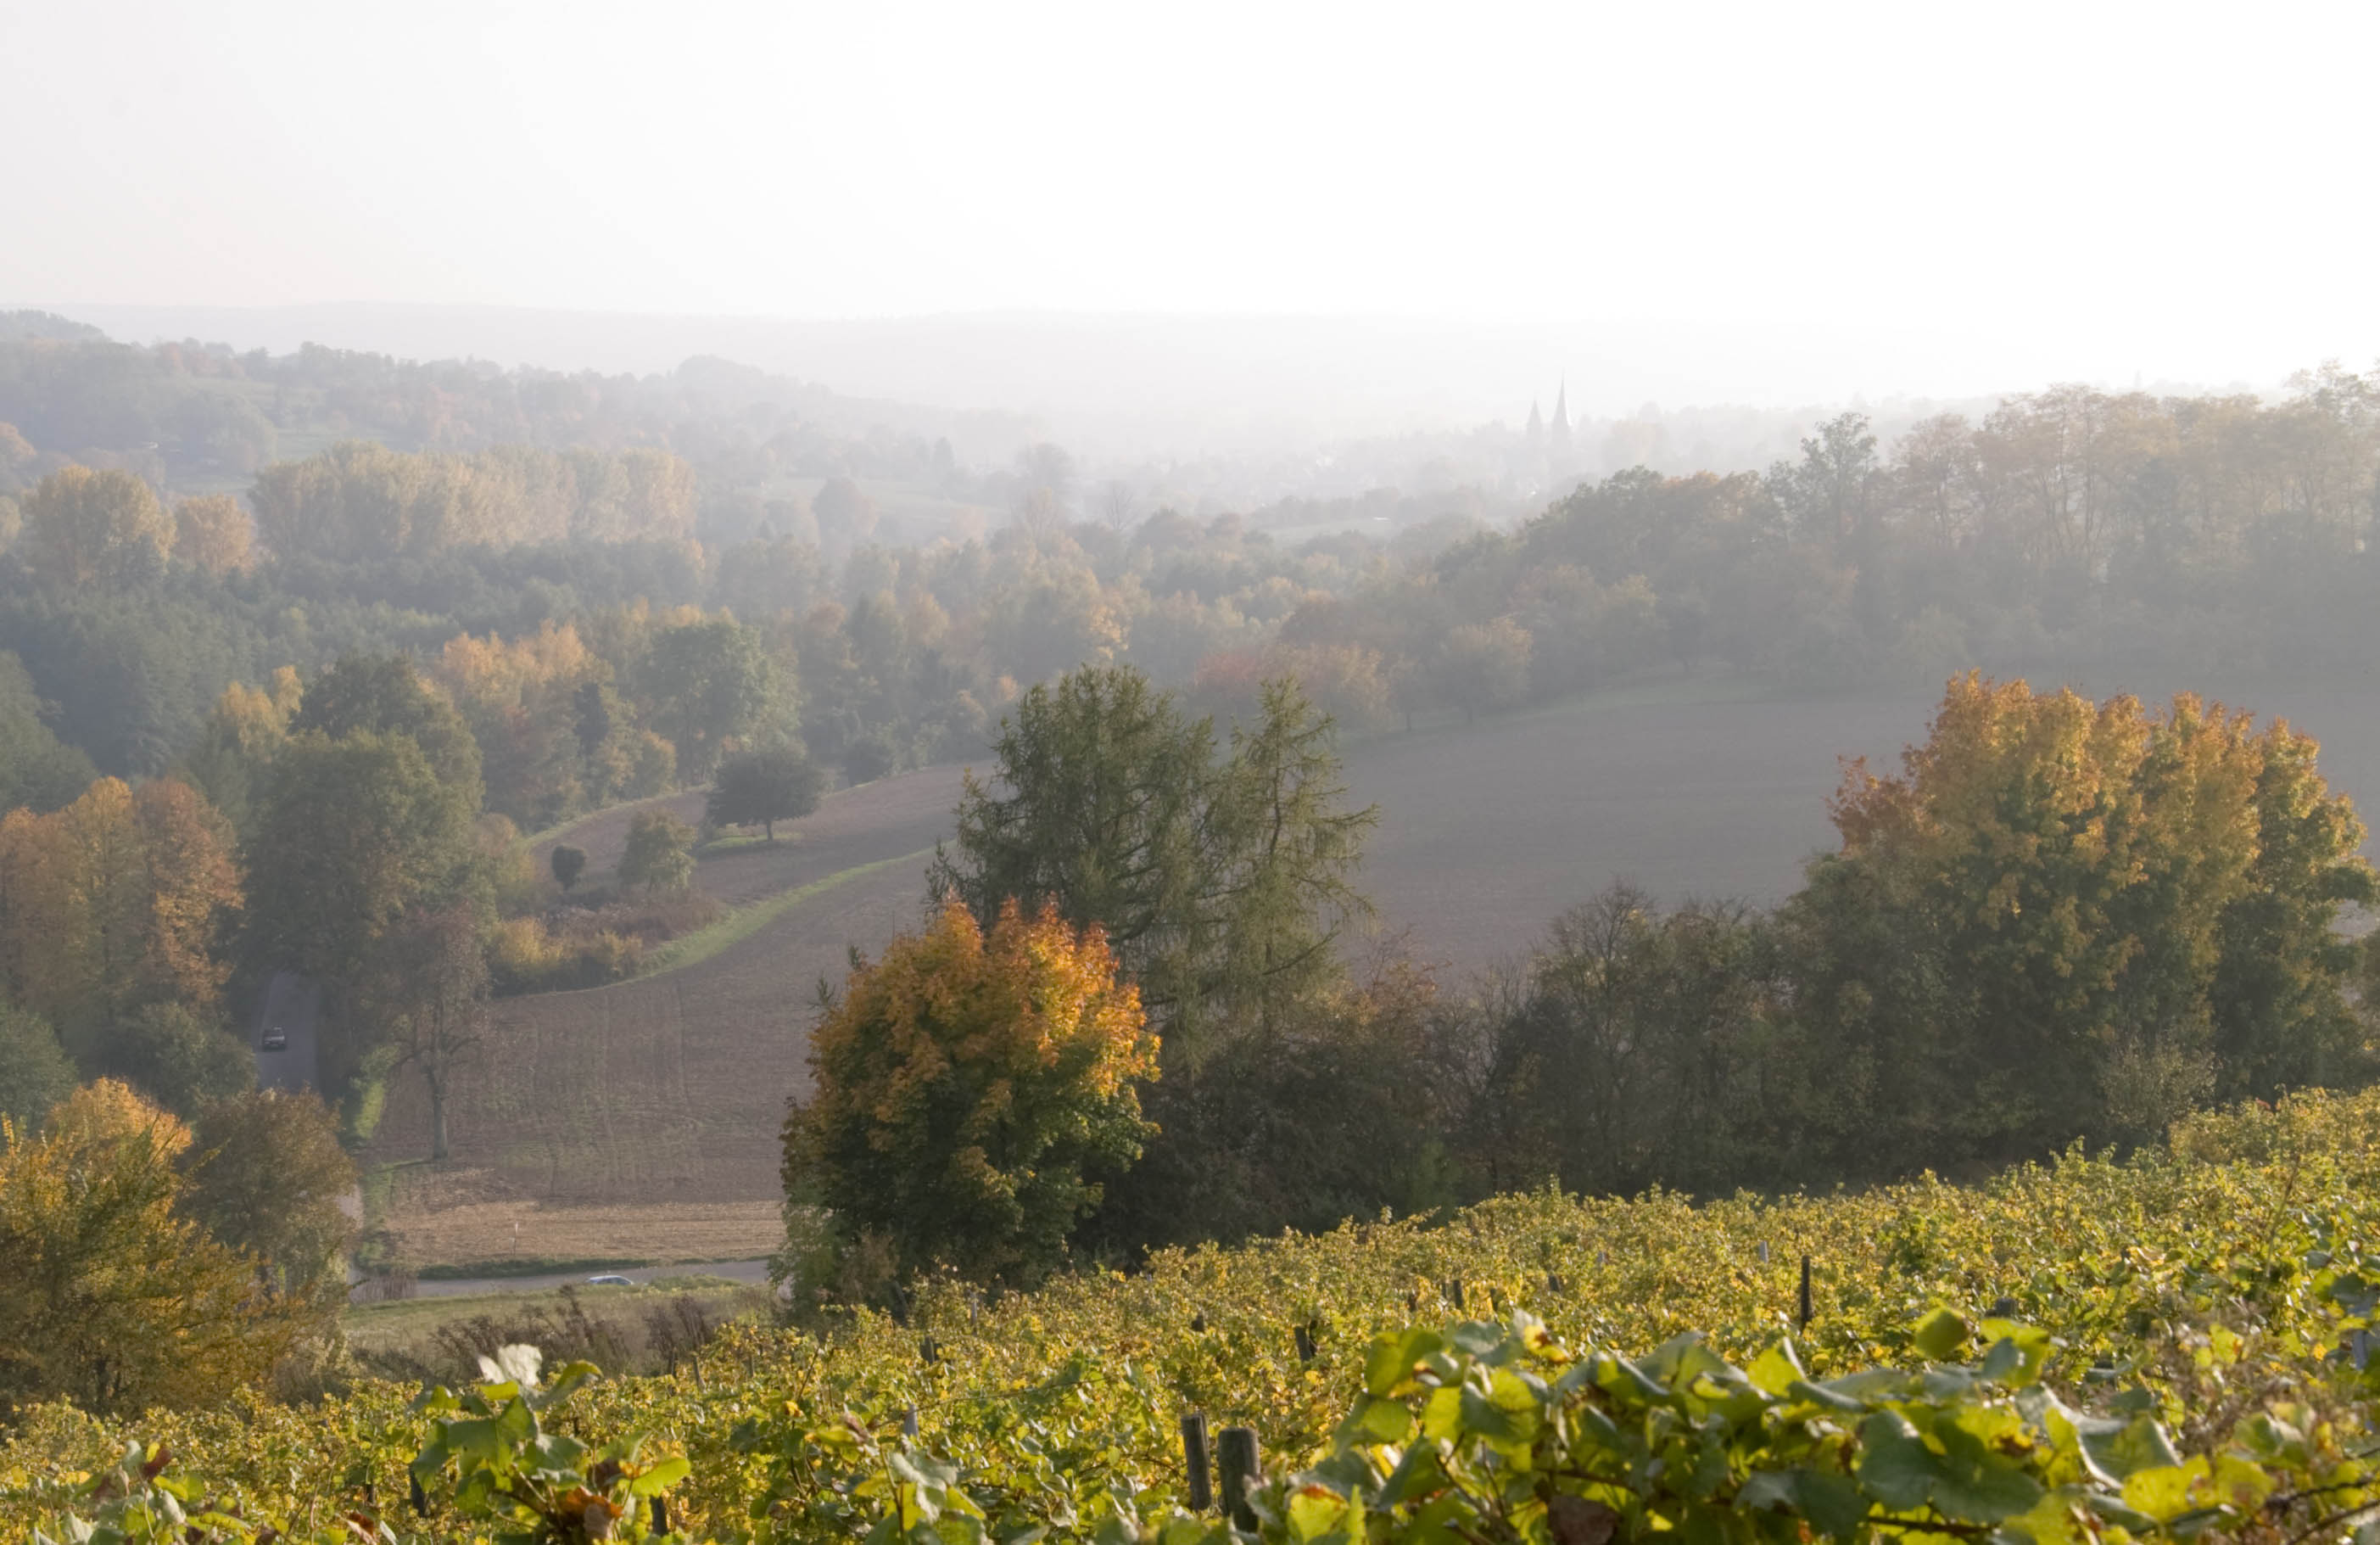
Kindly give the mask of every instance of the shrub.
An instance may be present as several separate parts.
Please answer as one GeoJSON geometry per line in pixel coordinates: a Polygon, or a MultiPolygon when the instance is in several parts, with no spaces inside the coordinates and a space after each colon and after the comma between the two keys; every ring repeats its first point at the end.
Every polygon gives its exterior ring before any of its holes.
{"type": "Polygon", "coordinates": [[[853,785],[864,784],[888,775],[896,768],[897,753],[890,734],[879,728],[855,738],[846,748],[841,760],[846,781],[853,785]]]}
{"type": "MultiPolygon", "coordinates": [[[[632,975],[642,961],[643,946],[638,940],[601,926],[572,927],[556,933],[536,917],[503,920],[492,931],[489,941],[489,967],[493,991],[500,995],[599,986],[632,975]]],[[[579,914],[591,920],[599,914],[579,914]]]]}
{"type": "Polygon", "coordinates": [[[690,850],[695,834],[692,829],[664,809],[641,811],[633,820],[617,873],[623,885],[642,885],[649,895],[684,892],[691,888],[696,866],[690,850]]]}

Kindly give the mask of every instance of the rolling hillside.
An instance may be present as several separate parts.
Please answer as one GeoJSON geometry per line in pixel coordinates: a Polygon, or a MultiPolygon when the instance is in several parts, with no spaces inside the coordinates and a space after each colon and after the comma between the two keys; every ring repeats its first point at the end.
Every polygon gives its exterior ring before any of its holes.
{"type": "MultiPolygon", "coordinates": [[[[779,1195],[777,1132],[786,1097],[799,1088],[817,980],[840,978],[850,948],[871,952],[920,916],[925,851],[948,833],[960,774],[941,767],[834,794],[774,848],[746,848],[703,860],[702,885],[735,906],[800,892],[750,935],[698,964],[605,988],[500,1001],[483,1062],[452,1113],[455,1162],[434,1179],[419,1168],[395,1172],[395,1215],[478,1207],[489,1221],[486,1254],[541,1254],[538,1209],[709,1206],[748,1209],[748,1224],[717,1235],[766,1247],[779,1195]]],[[[1473,726],[1427,728],[1364,744],[1349,757],[1351,794],[1383,811],[1362,881],[1380,907],[1377,936],[1355,948],[1399,948],[1438,966],[1451,983],[1524,951],[1560,911],[1621,877],[1664,894],[1779,900],[1796,885],[1802,861],[1829,840],[1825,804],[1845,753],[1887,757],[1923,734],[1931,699],[1905,696],[1805,700],[1669,694],[1608,697],[1473,726]]],[[[2325,741],[2324,768],[2338,787],[2380,789],[2380,698],[2265,693],[2242,700],[2285,709],[2325,741]]],[[[426,1121],[417,1087],[400,1080],[366,1163],[404,1165],[425,1151],[426,1121]]],[[[559,836],[587,848],[595,873],[615,862],[631,811],[602,812],[559,836]]],[[[685,817],[698,815],[698,795],[669,801],[685,817]]],[[[445,1216],[441,1240],[471,1236],[445,1216]]]]}

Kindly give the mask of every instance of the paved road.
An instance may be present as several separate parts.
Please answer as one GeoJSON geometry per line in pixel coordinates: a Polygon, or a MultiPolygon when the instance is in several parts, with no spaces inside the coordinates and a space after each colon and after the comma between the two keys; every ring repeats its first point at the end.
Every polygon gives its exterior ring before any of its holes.
{"type": "Polygon", "coordinates": [[[454,1296],[499,1293],[547,1291],[568,1283],[585,1284],[588,1276],[616,1273],[640,1284],[669,1277],[705,1276],[759,1285],[767,1281],[767,1259],[762,1259],[601,1271],[591,1270],[546,1275],[419,1281],[415,1294],[419,1297],[454,1296]]]}
{"type": "Polygon", "coordinates": [[[251,1031],[250,1043],[256,1054],[260,1088],[293,1090],[320,1088],[317,1033],[322,994],[321,985],[290,972],[277,972],[271,979],[251,1031]],[[261,1048],[265,1033],[276,1028],[288,1038],[285,1050],[267,1052],[261,1048]]]}

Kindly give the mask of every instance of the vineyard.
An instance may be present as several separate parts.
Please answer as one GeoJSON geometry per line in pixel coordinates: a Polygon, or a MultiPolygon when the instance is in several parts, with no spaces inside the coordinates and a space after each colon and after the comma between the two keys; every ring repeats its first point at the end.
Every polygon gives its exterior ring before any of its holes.
{"type": "Polygon", "coordinates": [[[1194,1539],[1220,1527],[1183,1458],[1183,1417],[1254,1429],[1269,1478],[1240,1516],[1269,1539],[1535,1540],[1584,1545],[1670,1530],[1711,1542],[1907,1535],[1998,1541],[2141,1538],[2344,1539],[2380,1496],[2363,1411],[2380,1379],[2364,1371],[2380,1284],[2380,1098],[2308,1096],[2185,1123],[2169,1149],[2120,1162],[2073,1154],[1971,1187],[1925,1181],[1836,1197],[1584,1199],[1546,1191],[1500,1198],[1444,1220],[1350,1223],[1329,1235],[1162,1255],[1138,1275],[1085,1272],[989,1303],[955,1281],[917,1284],[903,1315],[834,1315],[823,1332],[736,1326],[667,1377],[607,1379],[566,1369],[537,1387],[516,1356],[459,1397],[367,1383],[313,1408],[261,1401],[110,1427],[60,1406],[34,1411],[0,1454],[0,1534],[106,1514],[120,1538],[184,1539],[183,1510],[215,1511],[189,1538],[324,1537],[407,1539],[637,1538],[661,1522],[694,1539],[1194,1539]]]}

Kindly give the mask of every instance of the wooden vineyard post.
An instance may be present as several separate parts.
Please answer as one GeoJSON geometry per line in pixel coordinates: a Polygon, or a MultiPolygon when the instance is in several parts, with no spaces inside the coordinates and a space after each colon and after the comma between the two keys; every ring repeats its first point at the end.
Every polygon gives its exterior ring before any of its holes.
{"type": "Polygon", "coordinates": [[[1185,1490],[1189,1511],[1202,1514],[1213,1505],[1207,1424],[1202,1413],[1192,1412],[1183,1416],[1180,1423],[1184,1458],[1186,1481],[1185,1490]]]}
{"type": "Polygon", "coordinates": [[[1299,1324],[1293,1328],[1295,1347],[1301,1363],[1310,1363],[1316,1355],[1317,1345],[1308,1324],[1299,1324]]]}
{"type": "Polygon", "coordinates": [[[1799,1328],[1805,1332],[1813,1315],[1812,1296],[1812,1271],[1810,1256],[1804,1252],[1801,1258],[1799,1297],[1799,1328]]]}
{"type": "Polygon", "coordinates": [[[917,1407],[913,1405],[905,1407],[901,1428],[904,1438],[912,1439],[917,1437],[919,1430],[919,1420],[917,1407]]]}
{"type": "Polygon", "coordinates": [[[1226,1518],[1233,1527],[1252,1533],[1257,1529],[1257,1521],[1249,1497],[1261,1480],[1260,1452],[1257,1432],[1251,1427],[1226,1427],[1218,1435],[1218,1458],[1220,1463],[1221,1503],[1226,1518]]]}

